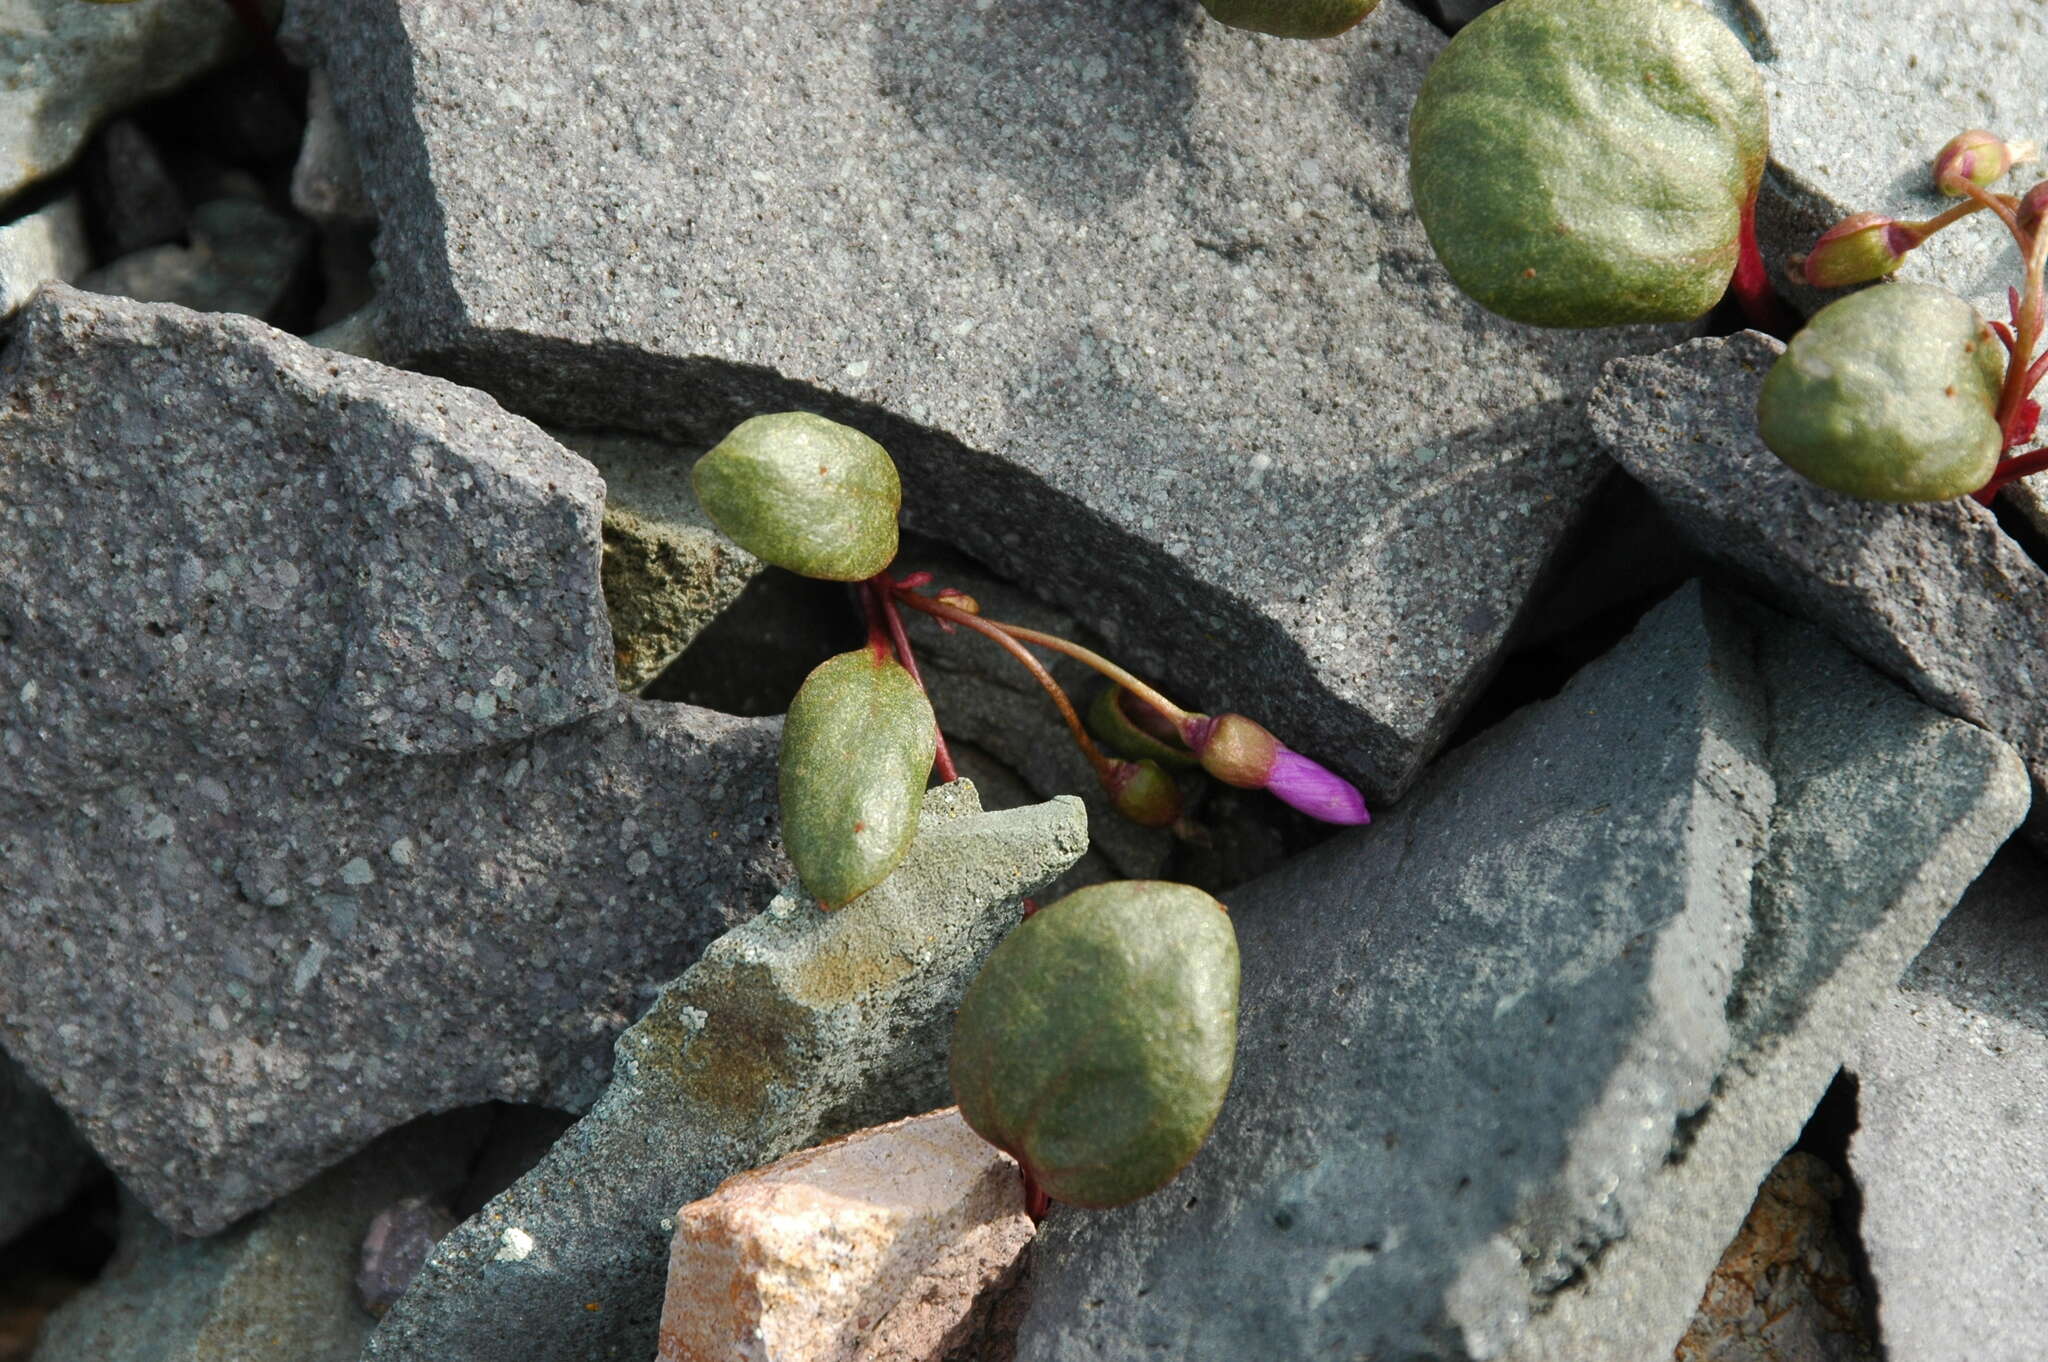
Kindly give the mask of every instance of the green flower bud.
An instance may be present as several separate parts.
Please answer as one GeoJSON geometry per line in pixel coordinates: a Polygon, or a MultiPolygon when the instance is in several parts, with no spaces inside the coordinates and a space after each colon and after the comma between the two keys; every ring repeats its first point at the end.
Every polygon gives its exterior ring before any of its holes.
{"type": "Polygon", "coordinates": [[[1741,42],[1704,8],[1690,0],[1512,0],[1484,13],[1452,38],[1426,76],[1411,118],[1411,183],[1416,209],[1438,258],[1459,287],[1484,307],[1513,320],[1544,326],[1579,327],[1692,319],[1709,310],[1724,294],[1738,260],[1745,213],[1755,198],[1768,150],[1768,112],[1761,78],[1741,42]]]}
{"type": "Polygon", "coordinates": [[[1207,772],[1225,784],[1246,788],[1265,788],[1284,748],[1270,731],[1242,714],[1228,713],[1220,716],[1192,716],[1182,725],[1182,735],[1207,772]]]}
{"type": "Polygon", "coordinates": [[[1815,288],[1836,288],[1875,281],[1895,271],[1921,239],[1916,233],[1884,215],[1866,212],[1852,215],[1825,231],[1807,256],[1791,258],[1790,266],[1802,281],[1815,288]]]}
{"type": "Polygon", "coordinates": [[[1096,739],[1120,755],[1133,759],[1150,759],[1172,768],[1191,768],[1199,764],[1195,756],[1184,747],[1170,720],[1141,700],[1113,684],[1099,691],[1088,712],[1087,726],[1096,739]]]}
{"type": "Polygon", "coordinates": [[[953,1036],[949,1075],[964,1120],[984,1138],[1013,1155],[1051,1197],[1072,1204],[1101,1208],[1133,1201],[1168,1183],[1204,1143],[1224,1101],[1234,1066],[1239,982],[1238,950],[1229,918],[1213,898],[1187,885],[1142,881],[1099,884],[1074,892],[1025,919],[993,950],[961,1002],[953,1036]]]}
{"type": "Polygon", "coordinates": [[[2031,143],[2010,144],[1987,130],[1971,130],[1958,135],[1942,148],[1934,162],[1934,182],[1941,193],[1950,197],[1964,197],[1966,192],[1957,181],[1967,181],[1986,189],[2005,175],[2015,164],[2032,159],[2035,149],[2031,143]]]}
{"type": "Polygon", "coordinates": [[[1889,283],[1844,297],[1818,312],[1766,375],[1758,405],[1759,430],[1764,443],[1792,468],[1822,487],[1870,499],[1899,502],[1946,500],[1967,494],[1982,486],[1993,473],[2004,442],[1996,412],[2006,364],[2001,345],[1969,303],[1936,287],[1889,283]]]}
{"type": "Polygon", "coordinates": [[[716,526],[742,547],[764,561],[808,577],[844,581],[859,581],[882,571],[896,556],[901,490],[897,469],[881,446],[856,430],[809,413],[794,412],[754,417],[742,423],[694,465],[692,480],[698,499],[716,526]]]}
{"type": "Polygon", "coordinates": [[[1380,0],[1202,0],[1203,7],[1215,21],[1234,27],[1281,37],[1310,39],[1334,37],[1349,30],[1373,12],[1380,0]]]}
{"type": "Polygon", "coordinates": [[[1115,763],[1102,783],[1118,813],[1140,826],[1155,828],[1171,827],[1179,820],[1182,810],[1182,797],[1178,786],[1157,761],[1147,759],[1140,761],[1115,763]]]}

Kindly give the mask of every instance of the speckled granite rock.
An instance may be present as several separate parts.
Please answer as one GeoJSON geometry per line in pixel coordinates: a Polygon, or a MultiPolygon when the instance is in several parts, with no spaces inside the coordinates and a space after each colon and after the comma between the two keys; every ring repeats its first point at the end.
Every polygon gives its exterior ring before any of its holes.
{"type": "Polygon", "coordinates": [[[1403,804],[1229,897],[1245,968],[1237,1076],[1211,1141],[1181,1177],[1157,1195],[1113,1212],[1052,1216],[1040,1230],[1020,1360],[1420,1357],[1555,1362],[1669,1357],[1768,1171],[1791,1142],[1899,972],[2024,812],[2028,785],[2011,749],[1977,728],[1938,715],[1875,676],[1814,630],[1733,608],[1689,585],[1553,699],[1523,710],[1447,758],[1403,804]]]}
{"type": "Polygon", "coordinates": [[[40,285],[51,280],[69,281],[78,277],[91,263],[79,201],[75,195],[68,195],[32,213],[0,226],[0,333],[4,333],[16,313],[40,285]]]}
{"type": "Polygon", "coordinates": [[[253,322],[50,289],[31,305],[0,368],[0,736],[10,778],[0,789],[0,1036],[153,1211],[183,1233],[218,1230],[410,1117],[491,1098],[581,1107],[602,1091],[617,1030],[716,933],[760,904],[785,867],[773,835],[775,724],[617,699],[598,575],[599,480],[588,466],[479,394],[313,348],[253,322]]]}
{"type": "MultiPolygon", "coordinates": [[[[2048,19],[2033,5],[2012,0],[1703,0],[1747,41],[1765,80],[1771,119],[1771,165],[1758,200],[1758,235],[1774,280],[1809,312],[1837,295],[1794,286],[1782,269],[1789,255],[1806,252],[1820,232],[1853,212],[1874,211],[1905,219],[1929,217],[1953,203],[1934,191],[1931,170],[1936,152],[1955,134],[1982,126],[2014,139],[2042,137],[2040,100],[2025,74],[2048,63],[2048,19]]],[[[2021,265],[2005,231],[1988,218],[1943,233],[1914,253],[1908,276],[1944,286],[2003,315],[2005,288],[2020,281],[2021,265]]],[[[2044,174],[2040,163],[2020,167],[2000,188],[2018,194],[2044,174]]]]}
{"type": "Polygon", "coordinates": [[[285,299],[311,248],[312,234],[306,225],[253,200],[226,197],[199,205],[191,214],[191,243],[153,246],[115,260],[79,278],[80,289],[147,302],[171,303],[201,311],[238,313],[270,319],[285,299]]]}
{"type": "Polygon", "coordinates": [[[2048,864],[2017,845],[2002,853],[1922,953],[1849,1063],[1858,1080],[1858,1125],[1850,1146],[1851,1167],[1863,1197],[1861,1235],[1876,1288],[1888,1362],[2034,1362],[2048,1333],[2048,1058],[2048,864]]]}
{"type": "Polygon", "coordinates": [[[2048,728],[2048,710],[2038,699],[2048,676],[2048,573],[2002,531],[1993,515],[1970,500],[1900,506],[1861,500],[1819,488],[1792,472],[1756,436],[1754,410],[1763,375],[1784,347],[1765,336],[1747,332],[1730,337],[1692,341],[1655,356],[1617,361],[1590,404],[1594,426],[1612,455],[1649,490],[1698,547],[1801,615],[1822,623],[1868,662],[1904,683],[1934,707],[1983,725],[2017,747],[2032,772],[2038,800],[2030,835],[2048,842],[2048,728]]]}
{"type": "Polygon", "coordinates": [[[324,72],[313,71],[308,80],[306,131],[291,179],[290,191],[293,206],[315,222],[330,226],[362,225],[374,222],[376,216],[365,191],[353,144],[334,104],[331,84],[324,72]]]}
{"type": "Polygon", "coordinates": [[[0,1248],[11,1242],[19,1233],[58,1209],[80,1188],[95,1166],[91,1151],[62,1110],[4,1051],[0,1051],[0,1248]]]}
{"type": "Polygon", "coordinates": [[[142,4],[81,4],[74,0],[11,0],[0,26],[0,70],[9,73],[0,90],[0,201],[65,167],[99,123],[115,111],[177,87],[236,52],[244,37],[231,10],[217,0],[155,0],[142,4]]]}
{"type": "Polygon", "coordinates": [[[732,1175],[838,1134],[934,1107],[946,1099],[945,1057],[953,1010],[984,956],[1018,918],[1020,901],[1056,876],[1086,848],[1086,818],[1071,798],[996,814],[981,814],[970,784],[932,791],[909,856],[887,880],[844,910],[824,915],[795,893],[780,894],[766,911],[720,939],[619,1039],[616,1077],[600,1102],[532,1171],[441,1242],[420,1277],[375,1332],[365,1357],[376,1362],[569,1362],[654,1356],[674,1211],[732,1175]]]}
{"type": "Polygon", "coordinates": [[[636,692],[661,673],[765,566],[714,528],[693,494],[689,473],[701,450],[630,435],[554,431],[554,438],[592,462],[605,481],[603,588],[612,626],[619,689],[636,692]]]}
{"type": "Polygon", "coordinates": [[[626,7],[559,0],[344,0],[297,8],[357,141],[381,222],[382,340],[395,360],[487,387],[517,409],[570,425],[636,427],[708,444],[752,412],[804,407],[853,423],[884,443],[907,475],[906,521],[1100,626],[1124,661],[1200,688],[1215,705],[1271,714],[1283,738],[1387,792],[1407,784],[1487,674],[1538,573],[1603,471],[1589,453],[1577,404],[1605,356],[1654,343],[1644,334],[1539,332],[1492,319],[1462,298],[1436,264],[1408,202],[1405,118],[1442,33],[1393,3],[1337,43],[1270,42],[1205,21],[1186,0],[850,3],[789,19],[785,5],[658,0],[626,7]]]}
{"type": "Polygon", "coordinates": [[[488,1125],[488,1112],[476,1109],[424,1121],[390,1134],[252,1219],[210,1239],[179,1240],[132,1202],[124,1215],[118,1255],[98,1281],[49,1318],[35,1356],[40,1362],[356,1362],[374,1320],[357,1302],[353,1279],[364,1234],[379,1208],[409,1195],[446,1196],[464,1177],[469,1158],[488,1125]]]}

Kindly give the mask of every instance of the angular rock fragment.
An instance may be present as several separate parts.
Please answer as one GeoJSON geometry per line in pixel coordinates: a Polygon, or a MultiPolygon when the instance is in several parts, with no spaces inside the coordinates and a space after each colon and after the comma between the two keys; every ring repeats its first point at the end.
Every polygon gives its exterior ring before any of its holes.
{"type": "Polygon", "coordinates": [[[329,227],[359,226],[374,222],[376,216],[363,187],[360,168],[349,136],[335,107],[331,84],[324,72],[314,71],[309,76],[305,135],[292,173],[290,192],[293,206],[315,222],[329,227]]]}
{"type": "Polygon", "coordinates": [[[1886,1357],[1892,1362],[2029,1362],[2048,1333],[2048,1132],[2041,1115],[2048,1110],[2048,864],[2016,845],[2005,850],[1924,950],[1848,1062],[1858,1081],[1857,1128],[1850,1141],[1850,1165],[1862,1195],[1861,1235],[1877,1294],[1886,1357]]]}
{"type": "Polygon", "coordinates": [[[756,1356],[780,1362],[939,1362],[975,1328],[977,1302],[1006,1281],[1036,1229],[1025,1210],[1022,1176],[1014,1161],[970,1130],[954,1107],[856,1133],[729,1179],[711,1195],[678,1211],[659,1339],[658,1362],[717,1362],[756,1356]]]}
{"type": "Polygon", "coordinates": [[[1185,1174],[1157,1195],[1112,1213],[1052,1216],[1034,1248],[1033,1301],[1018,1348],[1020,1359],[1399,1357],[1575,1360],[1668,1358],[1693,1315],[1717,1258],[1898,972],[2024,812],[2026,776],[2008,747],[1977,728],[1939,716],[1878,678],[1812,629],[1734,608],[1693,585],[1655,609],[1626,641],[1549,700],[1515,715],[1452,755],[1379,823],[1337,839],[1229,897],[1245,979],[1237,1078],[1211,1141],[1185,1174]]]}
{"type": "Polygon", "coordinates": [[[603,1090],[615,1034],[715,934],[762,902],[787,867],[773,839],[775,724],[617,699],[598,575],[599,480],[589,467],[477,393],[316,349],[247,320],[109,300],[52,286],[30,305],[0,368],[0,807],[0,1037],[153,1212],[183,1234],[216,1231],[413,1116],[494,1098],[578,1109],[603,1090]]]}
{"type": "Polygon", "coordinates": [[[90,266],[90,254],[78,197],[68,195],[36,211],[0,226],[0,332],[4,329],[39,286],[51,280],[71,281],[90,266]]]}
{"type": "Polygon", "coordinates": [[[458,1223],[437,1198],[411,1194],[377,1212],[364,1233],[355,1280],[357,1299],[370,1315],[381,1318],[410,1285],[434,1247],[458,1223]]]}
{"type": "Polygon", "coordinates": [[[346,0],[294,8],[355,137],[381,224],[382,343],[394,360],[488,387],[517,409],[567,425],[629,426],[708,445],[749,414],[802,407],[853,424],[885,445],[905,473],[907,525],[958,546],[1100,628],[1124,662],[1199,688],[1214,706],[1269,715],[1287,743],[1345,768],[1382,797],[1406,785],[1488,673],[1538,574],[1603,472],[1589,457],[1577,402],[1605,356],[1653,343],[1643,333],[1540,333],[1486,316],[1437,267],[1408,203],[1405,117],[1442,34],[1392,3],[1339,43],[1271,43],[1206,22],[1182,0],[963,5],[954,0],[843,4],[786,24],[741,7],[666,0],[610,11],[563,0],[346,0]],[[546,68],[509,95],[503,75],[530,62],[544,40],[546,68]]]}
{"type": "Polygon", "coordinates": [[[705,626],[738,596],[764,565],[717,530],[697,502],[689,475],[700,451],[632,435],[552,432],[561,443],[591,461],[605,480],[603,588],[612,626],[618,684],[621,691],[638,691],[673,662],[705,626]]]}
{"type": "Polygon", "coordinates": [[[12,0],[0,41],[0,68],[9,74],[0,89],[0,201],[65,167],[107,115],[180,85],[227,59],[244,38],[232,10],[217,0],[155,0],[142,4],[81,4],[74,0],[12,0]]]}
{"type": "Polygon", "coordinates": [[[709,1193],[723,1179],[818,1141],[946,1101],[946,1049],[953,1010],[983,958],[1018,918],[1020,900],[1057,876],[1087,845],[1082,807],[1072,798],[996,814],[981,814],[971,785],[933,789],[909,855],[890,877],[846,909],[824,915],[793,890],[717,942],[619,1040],[615,1079],[598,1104],[532,1171],[441,1242],[419,1278],[375,1332],[365,1357],[382,1362],[439,1362],[455,1355],[478,1362],[584,1362],[593,1358],[654,1356],[674,1208],[709,1193]]]}
{"type": "Polygon", "coordinates": [[[470,1154],[488,1126],[487,1112],[474,1109],[424,1121],[390,1134],[277,1204],[220,1235],[200,1240],[178,1240],[133,1202],[124,1216],[119,1253],[102,1278],[49,1318],[35,1356],[41,1362],[356,1362],[374,1320],[358,1303],[352,1281],[365,1232],[378,1209],[401,1197],[444,1197],[462,1181],[470,1154]]]}
{"type": "Polygon", "coordinates": [[[303,265],[313,239],[306,226],[254,200],[229,197],[201,204],[191,213],[191,245],[168,244],[151,247],[120,258],[86,274],[79,281],[80,289],[147,302],[171,303],[205,312],[231,312],[267,319],[275,315],[303,265]]]}
{"type": "Polygon", "coordinates": [[[108,123],[93,141],[81,166],[85,198],[91,213],[96,240],[104,256],[117,259],[148,247],[177,241],[186,235],[190,214],[185,194],[158,147],[133,118],[123,117],[108,123]]]}
{"type": "MultiPolygon", "coordinates": [[[[1973,500],[1898,505],[1861,500],[1816,487],[1785,466],[1758,440],[1754,412],[1763,376],[1784,347],[1758,333],[1692,341],[1655,356],[1616,362],[1590,404],[1594,427],[1613,456],[1646,487],[1700,549],[1805,617],[1821,623],[1869,663],[1906,684],[1930,705],[1987,727],[2017,748],[2032,773],[2037,796],[2048,792],[2048,711],[2038,699],[2048,675],[2048,574],[1973,500]]],[[[2048,824],[2037,817],[2029,834],[2048,838],[2048,824]]]]}
{"type": "Polygon", "coordinates": [[[60,1208],[82,1186],[95,1167],[91,1151],[62,1110],[4,1051],[0,1051],[0,1247],[10,1243],[19,1233],[60,1208]]]}

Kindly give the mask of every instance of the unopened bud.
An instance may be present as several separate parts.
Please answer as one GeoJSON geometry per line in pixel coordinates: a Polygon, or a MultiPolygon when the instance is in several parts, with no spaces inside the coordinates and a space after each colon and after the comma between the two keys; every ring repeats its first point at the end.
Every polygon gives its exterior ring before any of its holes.
{"type": "Polygon", "coordinates": [[[1878,213],[1858,213],[1842,221],[1824,232],[1808,255],[1791,260],[1794,271],[1803,282],[1815,288],[1836,288],[1877,280],[1895,271],[1911,249],[1920,244],[1921,238],[1914,230],[1878,213]]]}
{"type": "Polygon", "coordinates": [[[953,588],[943,588],[936,594],[937,599],[965,613],[977,616],[981,614],[981,608],[975,597],[953,588]]]}
{"type": "Polygon", "coordinates": [[[2039,228],[2048,210],[2048,180],[2036,184],[2020,197],[2015,209],[2016,218],[2023,231],[2034,232],[2039,228]]]}
{"type": "Polygon", "coordinates": [[[1191,767],[1197,764],[1193,755],[1182,745],[1179,732],[1167,717],[1151,705],[1113,684],[1099,692],[1089,711],[1086,725],[1098,740],[1120,755],[1132,759],[1152,758],[1169,767],[1191,767]]]}
{"type": "Polygon", "coordinates": [[[1216,717],[1192,715],[1182,725],[1181,734],[1208,773],[1226,784],[1244,788],[1264,788],[1282,748],[1277,738],[1262,726],[1242,714],[1227,713],[1216,717]]]}
{"type": "Polygon", "coordinates": [[[1963,197],[1966,192],[1961,185],[1965,180],[1987,189],[2016,165],[2033,158],[2036,149],[2032,143],[2008,143],[1987,130],[1971,130],[1958,135],[1942,148],[1934,161],[1934,179],[1939,192],[1950,197],[1963,197]]]}
{"type": "Polygon", "coordinates": [[[1182,810],[1182,798],[1178,786],[1158,762],[1148,759],[1137,762],[1115,762],[1101,781],[1118,813],[1141,826],[1156,828],[1170,827],[1179,820],[1182,810]]]}

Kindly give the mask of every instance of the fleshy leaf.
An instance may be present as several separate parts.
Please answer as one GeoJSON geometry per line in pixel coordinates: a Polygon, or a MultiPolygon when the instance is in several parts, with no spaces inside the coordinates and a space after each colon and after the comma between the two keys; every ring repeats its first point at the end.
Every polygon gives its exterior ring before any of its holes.
{"type": "Polygon", "coordinates": [[[1202,0],[1204,8],[1214,20],[1229,26],[1286,38],[1329,38],[1345,33],[1375,11],[1380,0],[1202,0]]]}
{"type": "Polygon", "coordinates": [[[785,724],[780,755],[780,800],[784,843],[805,888],[827,908],[839,908],[884,879],[902,858],[914,836],[936,745],[935,719],[929,700],[897,661],[863,649],[830,658],[809,674],[791,705],[785,724]]]}
{"type": "Polygon", "coordinates": [[[1542,326],[1579,327],[1691,319],[1705,313],[1722,297],[1737,262],[1743,216],[1756,194],[1768,150],[1768,112],[1761,77],[1739,39],[1693,0],[1508,0],[1461,29],[1429,69],[1411,118],[1411,185],[1418,215],[1440,260],[1458,286],[1482,306],[1511,319],[1542,326]]]}
{"type": "Polygon", "coordinates": [[[1820,486],[1859,497],[1896,502],[1946,500],[1970,493],[1989,480],[2003,446],[1996,410],[2005,368],[2004,352],[1982,318],[1961,298],[1927,285],[1895,283],[1876,286],[1835,301],[1815,315],[1765,376],[1757,407],[1760,437],[1788,465],[1820,486]]]}
{"type": "Polygon", "coordinates": [[[696,495],[713,522],[736,543],[766,562],[809,577],[843,581],[859,581],[884,570],[896,555],[901,491],[899,474],[884,448],[856,430],[807,412],[757,416],[744,422],[698,461],[691,474],[696,495]]]}
{"type": "Polygon", "coordinates": [[[1236,1043],[1239,961],[1234,931],[1220,903],[1193,887],[1154,880],[1098,884],[1076,891],[1024,920],[991,954],[962,1001],[953,1038],[950,1076],[963,1116],[979,1134],[1018,1159],[1052,1198],[1079,1206],[1104,1207],[1130,1202],[1167,1184],[1196,1153],[1215,1122],[1231,1080],[1236,1043]]]}

